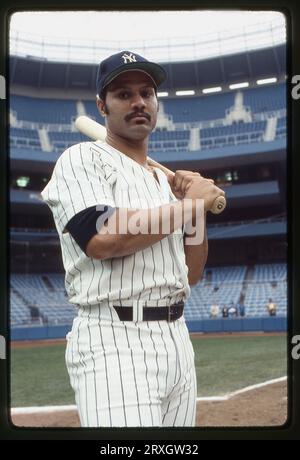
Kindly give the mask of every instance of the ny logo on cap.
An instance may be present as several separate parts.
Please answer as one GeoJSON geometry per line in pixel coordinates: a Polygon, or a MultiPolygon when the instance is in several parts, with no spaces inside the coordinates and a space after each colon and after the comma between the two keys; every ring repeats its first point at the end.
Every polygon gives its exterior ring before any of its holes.
{"type": "Polygon", "coordinates": [[[123,59],[125,64],[129,62],[129,63],[132,62],[137,62],[136,59],[135,54],[134,56],[131,52],[129,55],[126,53],[125,52],[122,56],[123,59]]]}

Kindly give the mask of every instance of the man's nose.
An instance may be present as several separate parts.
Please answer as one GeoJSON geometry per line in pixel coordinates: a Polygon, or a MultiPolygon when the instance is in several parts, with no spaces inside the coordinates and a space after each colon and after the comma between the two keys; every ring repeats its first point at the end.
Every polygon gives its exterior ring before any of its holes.
{"type": "Polygon", "coordinates": [[[137,94],[133,96],[132,101],[132,107],[135,108],[145,108],[146,106],[144,99],[140,94],[137,94]]]}

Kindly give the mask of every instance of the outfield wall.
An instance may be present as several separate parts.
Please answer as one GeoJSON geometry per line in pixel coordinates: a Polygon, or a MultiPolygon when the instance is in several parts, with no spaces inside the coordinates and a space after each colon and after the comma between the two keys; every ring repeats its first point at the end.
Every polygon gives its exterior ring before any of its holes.
{"type": "Polygon", "coordinates": [[[216,319],[210,319],[194,321],[188,321],[187,324],[190,332],[216,333],[253,332],[287,332],[287,317],[250,317],[252,318],[216,319]]]}
{"type": "MultiPolygon", "coordinates": [[[[247,332],[286,332],[287,328],[287,317],[251,317],[253,318],[217,319],[211,319],[192,321],[187,321],[187,325],[190,332],[211,333],[224,333],[247,332]]],[[[71,328],[70,325],[57,325],[53,326],[37,326],[17,327],[11,328],[11,341],[26,340],[32,340],[53,339],[64,338],[71,328]]]]}

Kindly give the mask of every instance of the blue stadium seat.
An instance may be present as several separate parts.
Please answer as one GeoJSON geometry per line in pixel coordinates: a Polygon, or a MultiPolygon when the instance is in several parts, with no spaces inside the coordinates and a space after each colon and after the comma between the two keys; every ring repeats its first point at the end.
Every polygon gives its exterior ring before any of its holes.
{"type": "MultiPolygon", "coordinates": [[[[210,122],[218,120],[219,126],[225,117],[226,111],[234,105],[236,92],[227,92],[223,93],[196,97],[168,98],[163,100],[164,114],[175,123],[186,123],[186,125],[176,126],[175,130],[155,130],[150,137],[149,148],[150,152],[157,151],[185,151],[189,149],[190,133],[189,126],[203,122],[210,122]]],[[[70,125],[77,113],[75,100],[64,100],[42,99],[16,95],[12,95],[10,99],[11,109],[17,116],[17,120],[26,122],[31,121],[36,123],[38,127],[46,125],[49,132],[50,142],[54,151],[62,151],[71,145],[88,139],[76,132],[57,132],[57,125],[70,125]]],[[[200,134],[200,143],[201,149],[207,149],[254,142],[262,142],[266,126],[266,121],[253,121],[255,122],[233,124],[229,126],[222,126],[202,128],[200,134]]],[[[281,110],[286,108],[286,96],[285,83],[262,87],[243,89],[244,103],[254,115],[268,112],[281,110]]],[[[41,150],[37,129],[29,129],[11,128],[11,147],[27,147],[41,150]]],[[[87,114],[101,123],[106,123],[99,113],[94,100],[86,100],[83,104],[87,114]]],[[[282,116],[278,120],[276,131],[276,138],[286,137],[286,118],[282,116]]]]}
{"type": "Polygon", "coordinates": [[[203,149],[215,147],[220,147],[233,144],[257,142],[262,141],[263,137],[266,127],[266,121],[262,121],[260,122],[239,123],[227,126],[210,128],[203,128],[200,132],[200,136],[201,148],[203,149]]]}
{"type": "Polygon", "coordinates": [[[260,87],[258,88],[254,88],[243,91],[244,97],[244,105],[250,106],[253,113],[258,113],[275,110],[274,111],[286,108],[286,88],[285,84],[275,84],[273,85],[260,87]]]}
{"type": "MultiPolygon", "coordinates": [[[[212,303],[217,303],[221,309],[223,305],[237,304],[243,291],[245,295],[246,316],[266,316],[266,304],[271,297],[277,305],[277,315],[286,315],[287,307],[287,295],[286,264],[261,264],[254,267],[252,279],[247,282],[246,289],[244,284],[247,266],[223,267],[206,268],[202,279],[196,286],[192,287],[192,293],[185,306],[185,316],[186,320],[209,318],[212,303]]],[[[49,324],[70,324],[76,313],[75,308],[68,302],[64,286],[64,274],[52,274],[34,275],[11,274],[11,320],[12,326],[30,324],[31,320],[28,305],[37,305],[42,315],[47,316],[49,324]]]]}
{"type": "Polygon", "coordinates": [[[247,268],[247,266],[208,268],[205,269],[203,280],[193,287],[191,296],[188,300],[185,307],[185,318],[188,320],[193,320],[205,318],[209,318],[211,305],[215,303],[219,305],[220,309],[225,305],[229,306],[232,301],[235,305],[239,300],[241,294],[245,293],[245,298],[244,302],[247,316],[266,316],[266,305],[270,297],[277,303],[277,315],[286,315],[287,307],[287,293],[286,270],[286,264],[266,264],[255,266],[252,280],[248,281],[245,290],[244,280],[247,268]]]}
{"type": "Polygon", "coordinates": [[[60,152],[77,143],[82,142],[90,141],[90,139],[82,134],[78,132],[60,132],[50,131],[49,134],[49,139],[51,143],[53,146],[54,150],[60,152]]]}
{"type": "Polygon", "coordinates": [[[10,136],[11,146],[20,147],[26,147],[41,150],[41,146],[38,133],[37,130],[32,129],[28,129],[16,128],[11,127],[10,130],[10,136]]]}
{"type": "Polygon", "coordinates": [[[41,123],[64,124],[70,124],[72,117],[76,117],[76,101],[72,100],[65,100],[61,99],[57,100],[51,99],[42,99],[24,96],[12,95],[10,99],[10,104],[11,108],[17,115],[18,120],[23,120],[41,123]]]}
{"type": "Polygon", "coordinates": [[[225,93],[221,95],[214,95],[198,97],[186,97],[170,99],[164,99],[164,110],[166,114],[171,115],[174,123],[191,122],[196,122],[223,118],[225,116],[225,112],[227,108],[233,105],[234,101],[234,93],[225,93]]]}
{"type": "Polygon", "coordinates": [[[287,133],[287,121],[286,117],[282,117],[277,120],[276,134],[276,138],[285,137],[286,137],[287,133]]]}

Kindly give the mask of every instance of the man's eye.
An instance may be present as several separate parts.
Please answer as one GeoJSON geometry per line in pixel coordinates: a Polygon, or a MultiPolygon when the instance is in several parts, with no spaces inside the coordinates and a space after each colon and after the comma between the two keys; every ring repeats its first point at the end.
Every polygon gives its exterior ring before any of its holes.
{"type": "Polygon", "coordinates": [[[122,99],[127,99],[129,97],[129,93],[126,91],[122,91],[124,92],[119,93],[119,97],[122,99]]]}
{"type": "Polygon", "coordinates": [[[151,97],[152,96],[152,92],[150,91],[145,91],[142,93],[142,97],[147,98],[151,97]]]}

